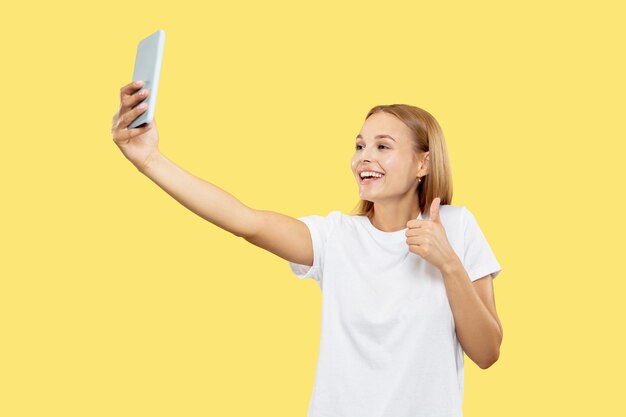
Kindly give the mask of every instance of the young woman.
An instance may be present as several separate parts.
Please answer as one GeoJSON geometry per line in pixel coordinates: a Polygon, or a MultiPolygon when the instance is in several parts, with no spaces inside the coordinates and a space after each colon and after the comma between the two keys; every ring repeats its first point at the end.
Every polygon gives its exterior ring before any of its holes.
{"type": "Polygon", "coordinates": [[[374,107],[368,113],[356,141],[351,165],[361,200],[353,216],[332,210],[327,216],[312,215],[295,219],[275,212],[251,209],[225,191],[187,172],[169,160],[159,151],[156,121],[135,130],[127,126],[146,109],[134,106],[149,94],[140,84],[128,84],[121,89],[120,106],[113,119],[112,137],[123,153],[140,171],[187,208],[212,223],[286,260],[296,277],[314,279],[322,290],[321,340],[314,387],[308,410],[308,417],[461,417],[464,386],[464,353],[484,370],[498,359],[503,332],[496,310],[492,280],[500,273],[501,268],[475,218],[465,206],[450,206],[452,196],[451,172],[443,132],[434,117],[423,109],[401,104],[374,107]]]}

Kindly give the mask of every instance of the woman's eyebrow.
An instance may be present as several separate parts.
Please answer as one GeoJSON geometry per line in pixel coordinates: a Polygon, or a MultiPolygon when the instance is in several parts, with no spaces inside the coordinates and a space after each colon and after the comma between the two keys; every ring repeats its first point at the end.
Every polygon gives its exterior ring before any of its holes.
{"type": "MultiPolygon", "coordinates": [[[[389,135],[385,134],[379,134],[381,135],[377,135],[373,138],[377,139],[380,138],[389,138],[393,140],[393,141],[397,141],[394,138],[389,135]]],[[[356,139],[363,138],[361,134],[357,135],[356,139]]]]}

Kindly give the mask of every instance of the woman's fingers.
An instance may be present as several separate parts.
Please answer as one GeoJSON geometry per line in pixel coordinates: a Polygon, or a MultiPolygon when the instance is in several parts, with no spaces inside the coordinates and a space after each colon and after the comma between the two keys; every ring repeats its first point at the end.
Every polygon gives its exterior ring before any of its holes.
{"type": "Polygon", "coordinates": [[[135,137],[143,134],[154,126],[154,121],[142,127],[127,129],[124,128],[115,130],[113,133],[113,137],[115,142],[126,142],[135,137]]]}
{"type": "Polygon", "coordinates": [[[147,110],[147,103],[142,103],[142,104],[130,110],[123,114],[120,127],[122,128],[126,128],[140,115],[147,110]]]}
{"type": "Polygon", "coordinates": [[[122,105],[118,110],[114,116],[112,122],[112,133],[115,141],[127,141],[132,138],[141,134],[150,129],[152,123],[139,128],[128,128],[129,125],[140,115],[147,110],[147,103],[142,103],[142,104],[132,109],[123,110],[122,105]]]}
{"type": "Polygon", "coordinates": [[[147,110],[147,103],[141,103],[141,105],[136,106],[137,103],[145,99],[150,94],[146,89],[138,90],[142,88],[143,82],[139,81],[128,84],[120,89],[120,106],[113,118],[112,123],[112,133],[114,141],[119,142],[126,142],[135,137],[143,134],[154,126],[154,121],[141,127],[133,128],[127,128],[134,120],[147,110]]]}
{"type": "Polygon", "coordinates": [[[142,134],[143,134],[151,128],[153,127],[153,122],[149,123],[144,126],[139,128],[129,129],[125,130],[128,132],[128,139],[131,139],[142,134]]]}
{"type": "Polygon", "coordinates": [[[120,89],[120,100],[122,101],[127,97],[131,95],[143,85],[143,81],[136,81],[138,82],[133,82],[124,86],[120,89]]]}
{"type": "Polygon", "coordinates": [[[121,113],[124,113],[126,111],[139,101],[143,100],[147,97],[148,93],[146,89],[142,89],[141,91],[137,92],[143,86],[143,82],[137,82],[131,83],[121,88],[120,93],[121,113]]]}

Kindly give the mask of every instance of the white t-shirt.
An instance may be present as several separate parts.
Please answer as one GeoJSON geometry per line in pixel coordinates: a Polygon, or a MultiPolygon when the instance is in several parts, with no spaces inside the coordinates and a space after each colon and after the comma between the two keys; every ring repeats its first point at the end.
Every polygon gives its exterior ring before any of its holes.
{"type": "MultiPolygon", "coordinates": [[[[464,354],[456,336],[454,319],[440,271],[418,255],[409,251],[405,229],[393,232],[385,232],[374,227],[366,216],[353,216],[334,211],[325,216],[314,215],[298,218],[309,227],[313,244],[314,258],[312,267],[289,262],[292,272],[300,278],[311,278],[318,282],[322,292],[321,338],[314,386],[308,409],[308,417],[461,417],[464,385],[464,354]]],[[[497,277],[501,268],[472,213],[464,206],[441,205],[439,214],[449,241],[473,281],[490,274],[497,277]]],[[[428,213],[417,218],[429,219],[428,213]]]]}

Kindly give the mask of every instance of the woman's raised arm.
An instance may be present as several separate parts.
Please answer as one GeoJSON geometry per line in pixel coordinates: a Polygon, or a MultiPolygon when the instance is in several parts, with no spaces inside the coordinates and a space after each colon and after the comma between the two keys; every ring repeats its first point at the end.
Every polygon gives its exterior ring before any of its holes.
{"type": "Polygon", "coordinates": [[[157,151],[139,171],[145,175],[171,196],[184,206],[206,220],[227,231],[239,237],[247,237],[253,235],[257,228],[257,218],[255,210],[245,205],[235,197],[224,190],[188,172],[164,156],[161,152],[157,151]]]}
{"type": "Polygon", "coordinates": [[[186,171],[164,156],[157,147],[159,141],[156,120],[140,128],[128,129],[129,124],[147,109],[137,105],[149,95],[149,91],[137,83],[132,83],[120,88],[120,106],[113,118],[111,131],[115,142],[128,160],[132,162],[136,168],[184,206],[206,220],[227,231],[277,255],[284,259],[301,264],[313,265],[313,251],[310,233],[307,226],[299,220],[275,212],[252,209],[224,190],[186,171]]]}

